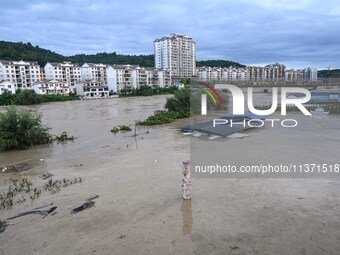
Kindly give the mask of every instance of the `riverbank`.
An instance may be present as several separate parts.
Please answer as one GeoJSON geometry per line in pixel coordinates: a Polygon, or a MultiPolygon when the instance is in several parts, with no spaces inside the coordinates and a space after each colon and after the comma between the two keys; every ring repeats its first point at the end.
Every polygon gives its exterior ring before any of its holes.
{"type": "MultiPolygon", "coordinates": [[[[180,184],[182,167],[181,161],[189,158],[190,138],[183,135],[175,129],[188,123],[188,119],[177,120],[173,123],[156,127],[138,127],[136,138],[132,132],[114,134],[109,131],[116,125],[134,125],[135,121],[147,118],[156,110],[162,109],[169,96],[118,98],[114,100],[87,100],[38,105],[28,107],[33,111],[43,112],[43,122],[52,128],[51,133],[59,134],[64,130],[78,138],[72,142],[37,147],[23,151],[4,152],[0,154],[0,164],[9,165],[18,162],[30,163],[31,169],[20,174],[0,173],[0,193],[7,186],[11,177],[24,176],[38,186],[46,183],[39,176],[47,172],[53,174],[55,179],[82,177],[85,181],[68,187],[53,195],[44,193],[32,203],[25,203],[10,210],[0,211],[0,221],[40,206],[52,203],[58,209],[44,219],[39,215],[28,215],[11,221],[5,232],[0,234],[0,254],[175,254],[336,254],[340,248],[339,207],[340,179],[325,178],[321,179],[229,179],[225,178],[215,179],[193,178],[193,200],[184,202],[181,197],[180,184]],[[93,207],[76,214],[71,213],[73,209],[83,204],[85,200],[95,194],[99,195],[93,207]]],[[[330,126],[325,135],[320,136],[320,129],[303,125],[295,135],[275,129],[253,132],[249,138],[228,140],[202,141],[230,148],[226,157],[233,156],[233,160],[248,163],[261,157],[278,158],[289,161],[295,158],[313,159],[315,154],[326,160],[333,157],[328,151],[337,152],[340,144],[337,127],[330,126]],[[300,155],[293,154],[294,143],[287,143],[291,136],[294,142],[298,137],[300,155]],[[315,148],[308,146],[319,139],[325,141],[315,148]],[[271,145],[278,141],[274,151],[271,145]]]]}

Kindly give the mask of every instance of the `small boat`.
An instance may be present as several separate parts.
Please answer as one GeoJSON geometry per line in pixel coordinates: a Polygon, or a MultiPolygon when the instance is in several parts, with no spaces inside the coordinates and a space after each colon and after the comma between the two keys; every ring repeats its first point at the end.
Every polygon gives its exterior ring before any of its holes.
{"type": "Polygon", "coordinates": [[[322,107],[318,106],[314,111],[311,111],[312,115],[315,116],[327,116],[329,113],[330,112],[326,112],[322,107]]]}

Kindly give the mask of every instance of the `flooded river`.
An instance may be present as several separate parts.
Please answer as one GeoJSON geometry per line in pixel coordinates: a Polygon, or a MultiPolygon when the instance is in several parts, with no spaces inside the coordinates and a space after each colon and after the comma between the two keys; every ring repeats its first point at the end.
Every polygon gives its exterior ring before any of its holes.
{"type": "MultiPolygon", "coordinates": [[[[156,144],[157,138],[164,135],[175,142],[175,137],[180,135],[175,131],[171,132],[172,127],[150,128],[138,127],[137,132],[138,136],[133,138],[135,121],[144,120],[156,110],[163,109],[167,96],[157,96],[155,97],[121,98],[98,100],[88,100],[52,103],[35,106],[26,107],[35,112],[43,113],[43,123],[47,126],[51,128],[50,133],[54,135],[58,135],[65,131],[71,136],[77,137],[75,140],[64,143],[49,145],[37,146],[28,150],[6,152],[0,153],[0,166],[9,165],[20,162],[24,162],[34,166],[33,172],[39,173],[47,171],[53,174],[64,176],[71,173],[74,169],[78,170],[80,165],[84,166],[83,170],[87,170],[91,171],[100,166],[107,164],[117,165],[126,153],[136,153],[134,157],[141,155],[148,155],[152,156],[154,150],[169,150],[168,146],[163,143],[156,144]],[[124,133],[114,134],[109,131],[116,125],[130,125],[133,131],[124,133]],[[155,144],[149,148],[148,144],[152,144],[155,140],[155,144]]],[[[177,139],[176,143],[187,144],[187,140],[183,139],[177,139]]],[[[180,146],[174,145],[173,150],[180,150],[180,146]]]]}

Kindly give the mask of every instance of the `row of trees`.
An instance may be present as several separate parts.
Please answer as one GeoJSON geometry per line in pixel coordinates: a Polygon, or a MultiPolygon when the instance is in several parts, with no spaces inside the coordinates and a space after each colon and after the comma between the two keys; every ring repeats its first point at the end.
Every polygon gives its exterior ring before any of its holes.
{"type": "Polygon", "coordinates": [[[56,95],[41,95],[37,94],[34,90],[17,90],[15,94],[11,94],[11,93],[6,91],[1,95],[0,96],[0,105],[29,105],[38,104],[46,102],[67,101],[75,100],[79,100],[79,97],[73,94],[68,95],[70,96],[56,95]]]}
{"type": "Polygon", "coordinates": [[[134,88],[128,88],[120,90],[119,95],[120,97],[135,96],[148,96],[166,94],[171,94],[175,93],[175,91],[179,90],[175,86],[160,88],[154,88],[147,86],[143,86],[141,87],[136,89],[134,88]]]}

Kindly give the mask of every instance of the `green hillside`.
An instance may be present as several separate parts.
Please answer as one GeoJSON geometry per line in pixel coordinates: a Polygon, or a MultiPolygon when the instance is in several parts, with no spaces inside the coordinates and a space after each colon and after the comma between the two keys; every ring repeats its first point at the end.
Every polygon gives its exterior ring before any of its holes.
{"type": "MultiPolygon", "coordinates": [[[[19,43],[12,42],[0,41],[0,59],[5,60],[13,60],[36,61],[43,67],[48,62],[56,62],[69,61],[81,64],[86,63],[84,62],[91,63],[116,64],[124,64],[139,65],[145,67],[154,67],[154,54],[144,55],[128,55],[118,54],[115,52],[111,53],[83,54],[79,54],[71,56],[64,56],[55,52],[35,46],[28,42],[29,43],[17,42],[19,43]]],[[[232,61],[218,60],[208,60],[204,61],[197,61],[197,66],[215,66],[226,67],[233,66],[242,67],[243,65],[232,61]]]]}
{"type": "Polygon", "coordinates": [[[340,69],[335,69],[331,70],[319,70],[318,73],[318,77],[321,78],[329,78],[327,77],[334,78],[340,78],[340,69]]]}

